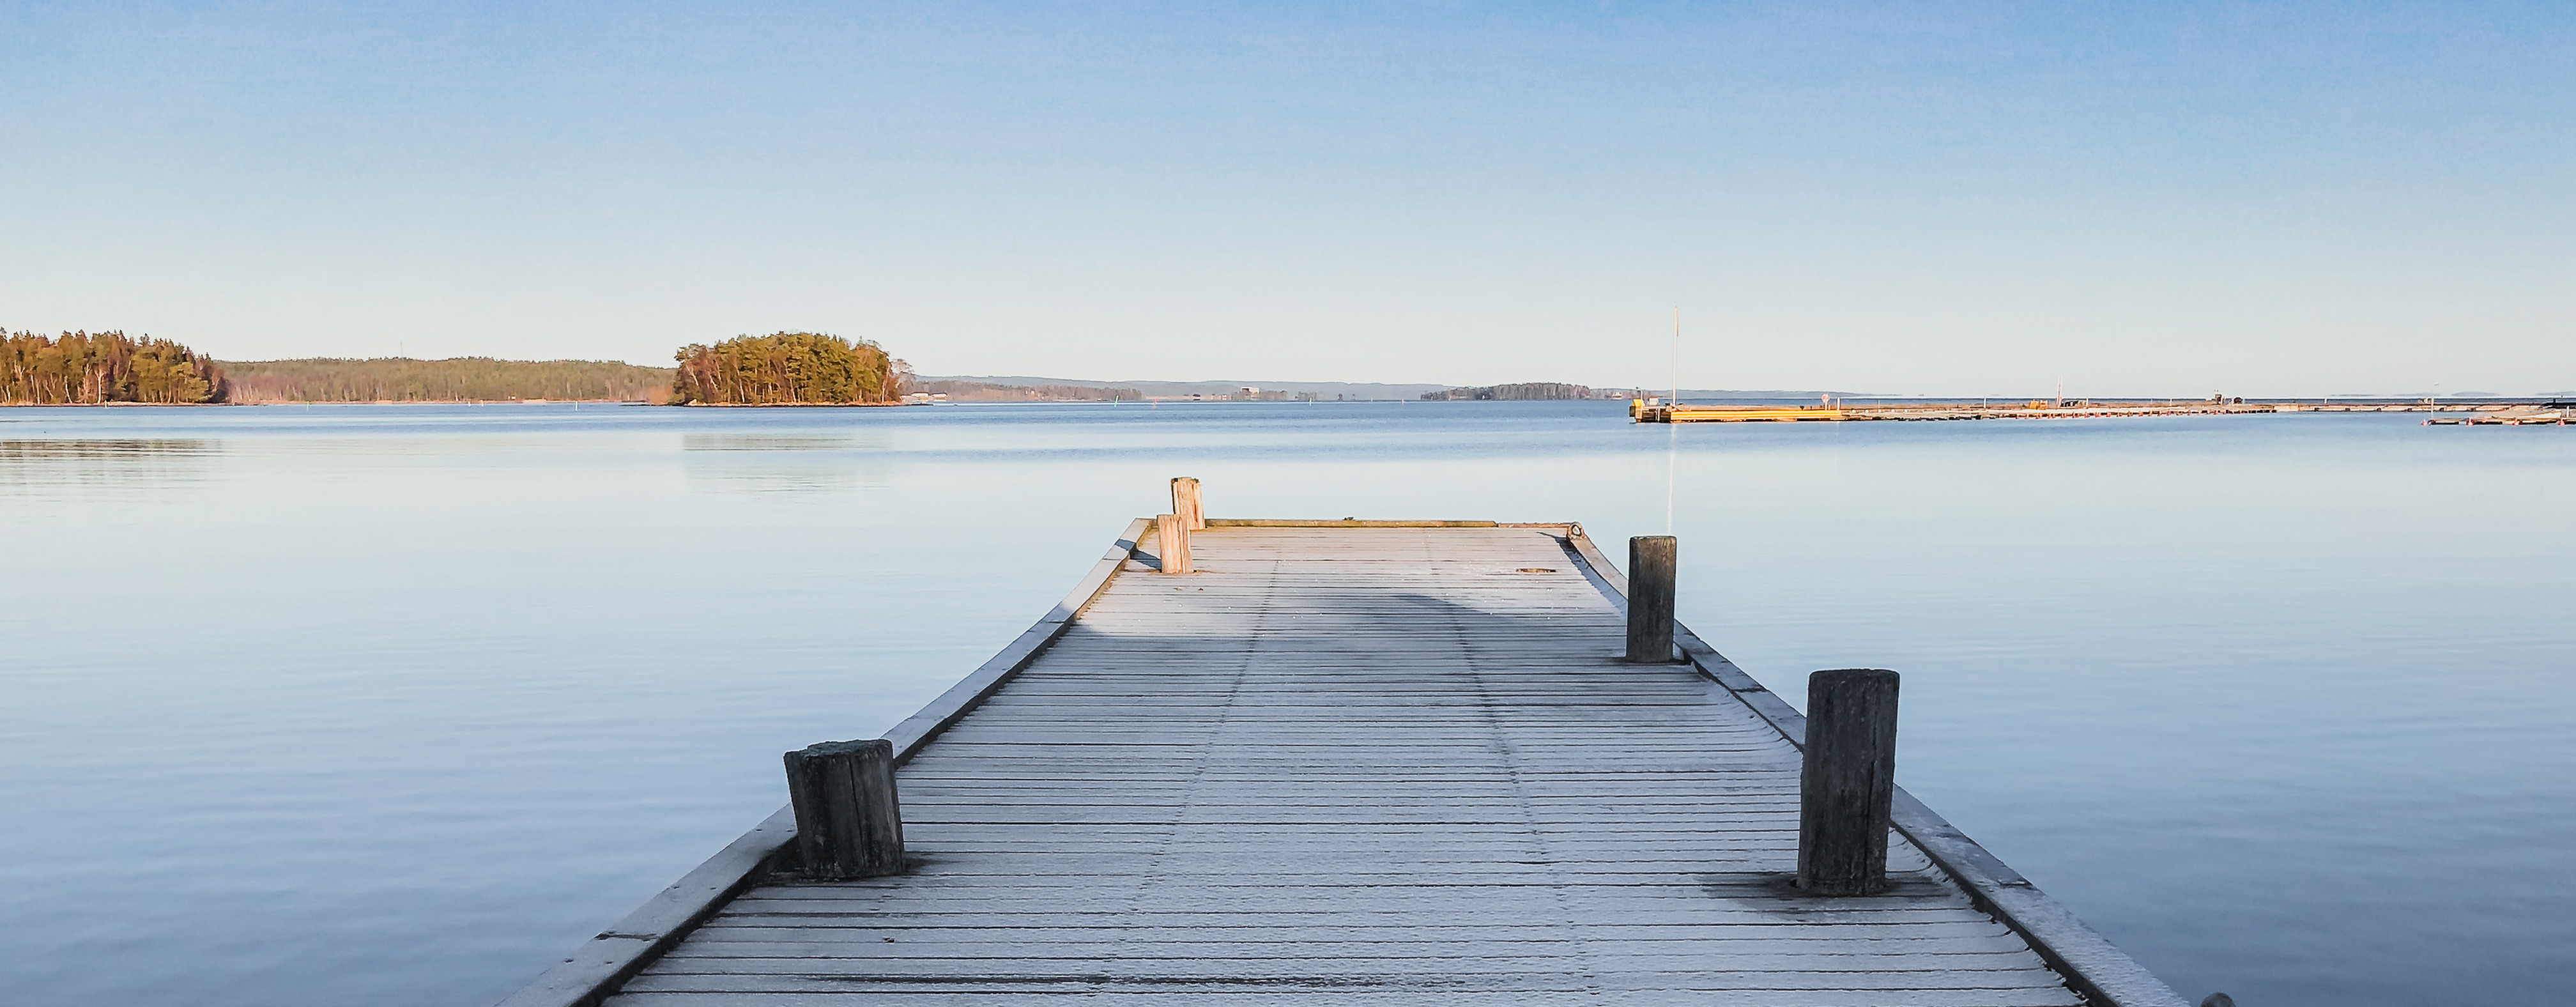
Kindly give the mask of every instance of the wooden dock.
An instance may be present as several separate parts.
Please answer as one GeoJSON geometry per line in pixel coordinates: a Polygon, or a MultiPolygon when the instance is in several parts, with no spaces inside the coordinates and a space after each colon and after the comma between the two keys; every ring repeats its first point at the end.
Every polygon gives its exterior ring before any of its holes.
{"type": "Polygon", "coordinates": [[[1832,899],[1797,889],[1802,718],[1695,636],[1677,627],[1679,663],[1621,661],[1626,581],[1575,526],[1444,522],[1210,522],[1185,538],[1192,574],[1159,574],[1165,549],[1140,519],[1057,609],[941,699],[891,731],[908,869],[863,881],[810,881],[781,853],[796,824],[786,809],[515,995],[507,1007],[1117,1003],[1217,1007],[1302,1004],[1935,1005],[2182,1005],[2182,999],[1940,818],[1898,790],[1885,893],[1832,899]]]}
{"type": "Polygon", "coordinates": [[[2526,405],[2445,416],[2432,416],[2423,421],[2425,425],[2507,425],[2511,426],[2540,425],[2566,426],[2571,417],[2576,417],[2576,405],[2551,403],[2544,405],[2526,405]]]}
{"type": "Polygon", "coordinates": [[[1750,404],[1683,404],[1654,399],[1634,399],[1629,410],[1633,423],[1831,422],[2115,418],[2199,415],[2231,415],[2303,412],[2424,412],[2434,414],[2428,425],[2524,425],[2563,424],[2572,409],[2567,404],[2517,400],[2473,399],[2435,402],[2427,400],[2268,400],[2140,401],[2040,400],[1997,402],[1879,402],[1806,405],[1750,404]]]}
{"type": "Polygon", "coordinates": [[[2063,419],[2289,412],[2277,404],[2209,401],[2179,402],[2109,402],[2075,401],[1888,403],[1816,405],[1687,404],[1641,399],[1631,401],[1630,414],[1634,423],[1938,421],[2002,419],[2063,419]]]}

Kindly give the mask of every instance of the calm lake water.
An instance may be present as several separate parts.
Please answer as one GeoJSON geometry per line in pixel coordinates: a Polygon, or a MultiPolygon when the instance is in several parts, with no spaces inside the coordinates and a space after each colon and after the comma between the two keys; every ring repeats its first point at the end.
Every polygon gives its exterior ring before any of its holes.
{"type": "Polygon", "coordinates": [[[943,689],[1045,612],[1132,517],[1163,509],[1168,476],[1201,476],[1215,516],[1580,520],[1603,542],[1671,530],[1681,536],[1683,619],[1793,701],[1812,668],[1881,665],[1907,674],[1900,780],[2193,999],[2222,988],[2249,1006],[2558,1002],[2576,968],[2576,496],[2576,428],[2424,428],[2405,415],[2307,415],[2025,422],[1632,427],[1617,403],[1390,403],[701,411],[590,406],[0,409],[0,990],[24,1005],[482,1004],[507,993],[781,804],[778,753],[819,740],[873,736],[943,689]]]}

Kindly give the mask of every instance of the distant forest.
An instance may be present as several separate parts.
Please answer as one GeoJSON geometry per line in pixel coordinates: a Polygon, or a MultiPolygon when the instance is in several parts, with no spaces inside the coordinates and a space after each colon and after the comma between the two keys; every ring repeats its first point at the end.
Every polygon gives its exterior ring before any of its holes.
{"type": "Polygon", "coordinates": [[[1140,391],[1132,388],[1110,388],[1054,384],[1030,386],[954,380],[921,381],[911,391],[948,395],[952,401],[1078,401],[1107,400],[1141,401],[1147,397],[1140,391]]]}
{"type": "Polygon", "coordinates": [[[26,331],[0,334],[0,404],[93,404],[118,403],[201,404],[227,400],[226,369],[177,343],[148,337],[137,339],[118,331],[100,333],[68,332],[54,338],[26,331]]]}
{"type": "Polygon", "coordinates": [[[400,358],[354,359],[322,358],[224,363],[224,370],[231,382],[233,402],[411,402],[557,400],[666,402],[674,370],[603,361],[504,361],[480,356],[435,360],[400,358]]]}
{"type": "Polygon", "coordinates": [[[1587,386],[1557,383],[1522,383],[1491,386],[1454,388],[1445,391],[1425,393],[1420,397],[1425,400],[1557,400],[1588,399],[1593,397],[1593,390],[1587,386]]]}
{"type": "Polygon", "coordinates": [[[682,404],[732,405],[877,404],[899,401],[910,369],[871,341],[845,339],[824,334],[783,332],[765,336],[742,336],[709,345],[692,344],[677,351],[678,371],[671,385],[673,399],[682,404]]]}

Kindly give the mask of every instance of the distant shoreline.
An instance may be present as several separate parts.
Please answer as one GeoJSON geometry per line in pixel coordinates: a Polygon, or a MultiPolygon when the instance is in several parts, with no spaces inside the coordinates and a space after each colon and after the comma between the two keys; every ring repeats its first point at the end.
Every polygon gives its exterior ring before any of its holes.
{"type": "Polygon", "coordinates": [[[627,399],[558,399],[546,400],[493,399],[489,400],[271,400],[192,403],[158,403],[122,401],[79,403],[0,402],[0,408],[153,408],[170,407],[203,408],[299,406],[501,405],[534,404],[608,405],[659,406],[666,404],[627,399]]]}
{"type": "MultiPolygon", "coordinates": [[[[1307,400],[1237,400],[1151,395],[1141,399],[1021,399],[869,402],[731,403],[676,403],[629,399],[482,399],[268,400],[191,403],[163,403],[120,401],[81,403],[0,402],[0,409],[112,409],[157,408],[567,405],[737,409],[796,408],[830,409],[926,406],[1030,406],[1043,405],[1144,406],[1175,405],[1446,405],[1470,402],[1592,402],[1605,406],[1626,406],[1626,401],[1606,399],[1512,400],[1325,399],[1307,400]]],[[[2453,412],[2502,409],[2515,406],[2561,407],[2576,395],[2541,395],[2537,396],[2426,397],[2242,398],[2242,405],[2282,406],[2281,412],[2453,412]]],[[[2009,398],[1891,396],[1844,400],[1844,404],[1977,405],[1981,403],[2021,401],[2009,398]]],[[[1813,400],[1702,396],[1689,404],[1770,403],[1803,402],[1811,406],[1813,400]]],[[[2117,399],[2121,402],[2185,404],[2198,399],[2117,399]]]]}

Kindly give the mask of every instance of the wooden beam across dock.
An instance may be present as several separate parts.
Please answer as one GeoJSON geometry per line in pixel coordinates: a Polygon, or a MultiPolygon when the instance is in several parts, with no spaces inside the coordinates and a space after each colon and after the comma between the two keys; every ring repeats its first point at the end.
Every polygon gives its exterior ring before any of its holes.
{"type": "Polygon", "coordinates": [[[792,864],[793,815],[784,811],[504,1003],[510,1007],[833,1007],[864,1004],[1397,1005],[2106,1005],[2176,1007],[2175,993],[1899,788],[1883,892],[1833,898],[1798,890],[1802,718],[1682,626],[1671,664],[1626,659],[1626,582],[1576,526],[1477,522],[1211,521],[1189,536],[1194,572],[1162,575],[1147,520],[1138,520],[1056,610],[942,698],[891,732],[908,866],[893,876],[817,881],[792,864]]]}

